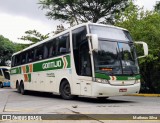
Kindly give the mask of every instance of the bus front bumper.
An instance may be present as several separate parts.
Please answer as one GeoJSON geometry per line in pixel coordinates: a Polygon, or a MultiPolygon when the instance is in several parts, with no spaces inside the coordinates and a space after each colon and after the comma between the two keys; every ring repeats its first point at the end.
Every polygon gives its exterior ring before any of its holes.
{"type": "Polygon", "coordinates": [[[94,82],[92,86],[92,96],[95,97],[103,97],[116,96],[123,95],[132,94],[139,93],[140,87],[140,83],[137,83],[133,85],[122,86],[118,86],[107,84],[105,84],[94,82]]]}
{"type": "Polygon", "coordinates": [[[10,87],[10,82],[3,82],[3,86],[6,87],[10,87]]]}

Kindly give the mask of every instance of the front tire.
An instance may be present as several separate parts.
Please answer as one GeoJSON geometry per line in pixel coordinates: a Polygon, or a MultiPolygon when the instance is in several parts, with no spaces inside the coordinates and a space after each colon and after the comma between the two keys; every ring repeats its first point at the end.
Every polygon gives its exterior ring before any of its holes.
{"type": "Polygon", "coordinates": [[[62,98],[67,100],[75,98],[73,97],[75,96],[71,95],[71,90],[69,82],[66,80],[65,80],[63,81],[62,82],[60,86],[60,93],[62,98]]]}
{"type": "Polygon", "coordinates": [[[3,88],[3,84],[4,83],[0,82],[0,88],[3,88]]]}

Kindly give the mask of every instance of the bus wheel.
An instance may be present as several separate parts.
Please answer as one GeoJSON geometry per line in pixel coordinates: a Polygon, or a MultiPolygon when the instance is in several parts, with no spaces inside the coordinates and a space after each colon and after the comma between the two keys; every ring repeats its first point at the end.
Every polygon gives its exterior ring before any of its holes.
{"type": "Polygon", "coordinates": [[[20,86],[18,82],[17,81],[16,86],[17,92],[20,93],[20,86]]]}
{"type": "Polygon", "coordinates": [[[0,88],[3,88],[3,84],[4,83],[0,82],[0,88]]]}
{"type": "Polygon", "coordinates": [[[69,83],[67,80],[65,80],[63,81],[62,82],[60,86],[60,93],[63,99],[64,99],[68,100],[73,98],[75,96],[71,95],[71,91],[69,83]]]}
{"type": "Polygon", "coordinates": [[[27,94],[26,93],[25,89],[24,88],[24,83],[22,81],[20,84],[20,93],[23,95],[27,94]]]}

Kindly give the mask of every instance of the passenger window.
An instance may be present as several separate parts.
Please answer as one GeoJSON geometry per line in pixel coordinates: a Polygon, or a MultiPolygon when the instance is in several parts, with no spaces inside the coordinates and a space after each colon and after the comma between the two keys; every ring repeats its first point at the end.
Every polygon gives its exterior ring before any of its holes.
{"type": "Polygon", "coordinates": [[[37,61],[38,60],[42,60],[43,58],[43,46],[42,45],[37,47],[36,46],[35,53],[35,60],[37,61]]]}
{"type": "Polygon", "coordinates": [[[27,52],[27,63],[35,61],[34,60],[34,50],[33,49],[28,51],[27,52]]]}
{"type": "Polygon", "coordinates": [[[26,53],[22,53],[21,56],[21,64],[25,64],[26,62],[26,53]]]}
{"type": "Polygon", "coordinates": [[[46,44],[43,49],[44,49],[43,55],[45,60],[47,57],[48,59],[49,52],[48,54],[48,49],[47,44],[46,44]]]}
{"type": "Polygon", "coordinates": [[[57,48],[56,44],[57,46],[57,39],[53,39],[50,43],[49,41],[47,48],[48,46],[49,52],[49,58],[55,56],[56,54],[57,48]]]}
{"type": "Polygon", "coordinates": [[[20,65],[21,61],[21,56],[19,54],[15,56],[15,66],[16,66],[20,65]]]}
{"type": "Polygon", "coordinates": [[[15,56],[12,57],[11,66],[14,67],[15,65],[15,56]]]}
{"type": "Polygon", "coordinates": [[[65,54],[69,52],[69,47],[70,49],[69,44],[69,33],[63,35],[59,37],[58,38],[58,55],[65,54]]]}

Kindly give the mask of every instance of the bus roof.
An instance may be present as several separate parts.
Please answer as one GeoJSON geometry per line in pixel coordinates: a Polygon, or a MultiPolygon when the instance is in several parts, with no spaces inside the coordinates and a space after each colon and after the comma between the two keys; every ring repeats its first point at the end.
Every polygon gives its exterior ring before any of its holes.
{"type": "Polygon", "coordinates": [[[34,48],[34,47],[44,43],[47,41],[49,41],[57,37],[70,31],[71,30],[73,30],[82,26],[86,26],[90,24],[100,26],[104,26],[112,28],[121,29],[119,30],[124,30],[128,31],[128,30],[123,28],[111,25],[109,25],[94,23],[89,22],[87,23],[83,23],[72,27],[66,30],[55,35],[51,37],[36,43],[22,50],[17,52],[12,55],[13,56],[20,53],[29,49],[34,48]]]}

